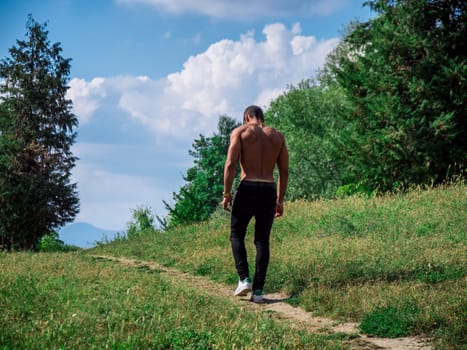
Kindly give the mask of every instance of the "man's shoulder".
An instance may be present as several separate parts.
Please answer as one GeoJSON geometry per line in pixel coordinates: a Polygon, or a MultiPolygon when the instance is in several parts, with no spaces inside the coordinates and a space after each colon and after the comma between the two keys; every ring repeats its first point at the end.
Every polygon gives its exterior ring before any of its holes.
{"type": "Polygon", "coordinates": [[[273,135],[276,135],[277,137],[284,138],[284,135],[278,130],[274,128],[269,126],[265,126],[264,129],[264,131],[273,135]]]}
{"type": "Polygon", "coordinates": [[[232,131],[236,132],[240,132],[245,130],[249,127],[248,126],[247,124],[243,124],[237,127],[232,131]]]}
{"type": "Polygon", "coordinates": [[[239,126],[232,131],[232,137],[240,137],[242,138],[260,134],[266,135],[268,137],[272,137],[278,139],[285,140],[284,136],[281,132],[274,128],[269,126],[264,126],[260,128],[246,124],[239,126]]]}
{"type": "Polygon", "coordinates": [[[248,126],[246,125],[241,125],[237,127],[232,131],[232,132],[231,136],[234,137],[238,136],[244,132],[246,129],[247,131],[248,126]]]}

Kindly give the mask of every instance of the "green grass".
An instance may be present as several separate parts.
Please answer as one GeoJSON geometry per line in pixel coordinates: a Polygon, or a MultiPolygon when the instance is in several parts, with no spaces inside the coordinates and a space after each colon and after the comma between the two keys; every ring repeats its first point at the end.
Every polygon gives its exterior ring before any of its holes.
{"type": "Polygon", "coordinates": [[[418,309],[416,305],[405,303],[398,307],[394,305],[377,308],[363,317],[360,327],[362,331],[369,335],[377,335],[391,338],[402,337],[409,335],[414,326],[415,321],[418,313],[418,309]]]}
{"type": "MultiPolygon", "coordinates": [[[[422,335],[433,337],[436,348],[443,349],[467,348],[467,301],[467,248],[467,186],[459,183],[445,187],[426,189],[415,189],[409,193],[372,198],[350,197],[333,201],[302,202],[286,203],[284,218],[276,219],[272,234],[271,262],[265,292],[284,291],[293,295],[292,302],[316,314],[343,320],[362,322],[362,330],[379,336],[422,335]]],[[[178,228],[166,233],[157,232],[131,241],[122,240],[96,248],[93,252],[127,256],[145,260],[154,260],[166,266],[173,266],[183,271],[207,276],[213,280],[223,282],[234,286],[237,281],[229,244],[229,214],[218,210],[209,222],[178,228]]],[[[247,239],[251,262],[255,259],[251,228],[247,239]]]]}
{"type": "MultiPolygon", "coordinates": [[[[286,322],[276,320],[267,313],[253,310],[222,296],[218,297],[188,285],[174,277],[156,270],[124,266],[115,262],[94,259],[90,254],[105,254],[151,261],[233,286],[237,283],[229,239],[229,214],[218,210],[209,222],[178,228],[166,233],[156,232],[103,244],[91,250],[63,253],[0,253],[0,349],[245,349],[345,349],[351,336],[342,334],[310,334],[286,322]]],[[[424,335],[432,338],[436,349],[467,349],[467,273],[466,229],[467,225],[467,187],[461,183],[445,187],[425,190],[416,189],[409,193],[368,199],[353,197],[331,201],[286,203],[284,218],[277,219],[273,227],[271,260],[265,292],[283,291],[293,295],[289,302],[300,306],[314,314],[342,320],[360,322],[361,331],[372,335],[394,337],[409,335],[424,335]]],[[[250,260],[255,261],[251,228],[247,238],[250,260]]]]}
{"type": "Polygon", "coordinates": [[[79,253],[42,254],[20,253],[9,254],[1,253],[0,258],[1,269],[0,302],[0,349],[234,349],[345,349],[346,336],[319,334],[309,334],[287,323],[274,321],[268,314],[259,312],[221,296],[217,297],[183,284],[175,278],[156,270],[150,270],[146,268],[126,267],[117,263],[93,258],[79,253]]]}

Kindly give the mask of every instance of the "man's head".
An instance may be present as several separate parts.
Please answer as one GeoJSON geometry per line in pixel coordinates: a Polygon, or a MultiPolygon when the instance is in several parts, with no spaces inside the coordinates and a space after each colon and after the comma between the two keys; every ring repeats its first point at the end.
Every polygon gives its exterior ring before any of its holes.
{"type": "Polygon", "coordinates": [[[247,116],[252,117],[257,119],[261,122],[264,122],[264,116],[263,112],[261,108],[255,105],[251,105],[246,108],[244,112],[244,121],[246,121],[247,116]]]}

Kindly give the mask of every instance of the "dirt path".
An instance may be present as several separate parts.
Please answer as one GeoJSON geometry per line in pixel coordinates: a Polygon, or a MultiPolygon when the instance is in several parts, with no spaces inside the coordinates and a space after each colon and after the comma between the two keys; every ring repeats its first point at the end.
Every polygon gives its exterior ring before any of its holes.
{"type": "Polygon", "coordinates": [[[154,270],[160,271],[177,279],[193,287],[213,294],[226,296],[224,297],[243,303],[247,307],[257,310],[268,311],[273,311],[273,314],[276,319],[289,321],[312,332],[331,333],[340,332],[355,335],[355,339],[348,342],[352,349],[358,350],[369,349],[408,350],[430,350],[432,349],[427,340],[415,337],[407,337],[394,339],[374,337],[369,337],[360,333],[358,327],[358,323],[339,323],[331,319],[319,317],[314,317],[308,312],[301,308],[291,306],[286,301],[289,296],[278,293],[265,294],[265,304],[257,304],[250,302],[247,297],[243,298],[234,297],[231,287],[221,284],[213,282],[201,276],[196,276],[173,269],[168,268],[158,264],[156,262],[142,261],[121,257],[103,256],[92,256],[96,258],[115,261],[127,266],[144,267],[154,270]]]}

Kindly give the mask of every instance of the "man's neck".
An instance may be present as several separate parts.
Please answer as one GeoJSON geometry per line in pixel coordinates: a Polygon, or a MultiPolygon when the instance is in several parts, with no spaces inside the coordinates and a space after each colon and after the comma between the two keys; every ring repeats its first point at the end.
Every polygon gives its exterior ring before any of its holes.
{"type": "Polygon", "coordinates": [[[258,126],[262,128],[263,127],[263,123],[257,120],[251,120],[247,122],[247,126],[248,125],[258,126]]]}

